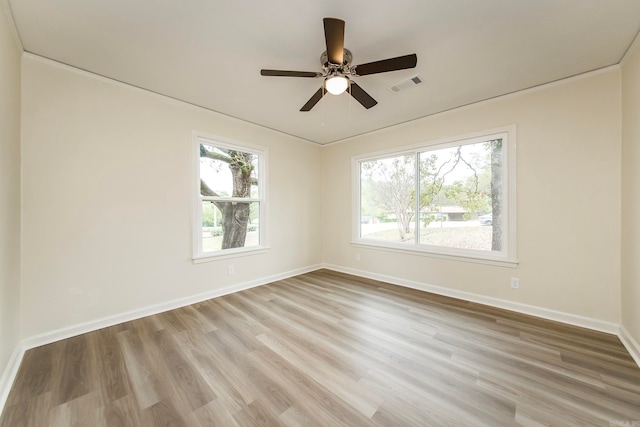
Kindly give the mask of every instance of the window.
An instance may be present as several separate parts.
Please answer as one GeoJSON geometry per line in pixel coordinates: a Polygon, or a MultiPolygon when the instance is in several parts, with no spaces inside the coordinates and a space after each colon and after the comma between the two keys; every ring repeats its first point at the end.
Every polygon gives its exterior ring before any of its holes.
{"type": "Polygon", "coordinates": [[[221,138],[211,137],[194,132],[194,194],[194,259],[233,254],[264,249],[266,245],[264,233],[266,173],[265,167],[267,154],[265,149],[228,141],[221,138]]]}
{"type": "Polygon", "coordinates": [[[462,258],[474,261],[512,265],[516,264],[515,220],[515,127],[491,131],[456,139],[409,147],[396,151],[356,157],[353,162],[355,195],[354,224],[354,243],[398,250],[416,251],[437,256],[462,258]]]}

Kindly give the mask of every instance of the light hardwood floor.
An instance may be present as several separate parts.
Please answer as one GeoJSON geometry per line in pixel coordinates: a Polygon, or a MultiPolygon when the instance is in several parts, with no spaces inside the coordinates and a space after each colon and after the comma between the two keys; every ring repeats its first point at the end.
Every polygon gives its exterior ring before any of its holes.
{"type": "Polygon", "coordinates": [[[322,270],[28,350],[24,358],[0,422],[1,427],[30,426],[498,426],[524,425],[640,427],[640,371],[617,337],[497,309],[329,271],[322,270]]]}

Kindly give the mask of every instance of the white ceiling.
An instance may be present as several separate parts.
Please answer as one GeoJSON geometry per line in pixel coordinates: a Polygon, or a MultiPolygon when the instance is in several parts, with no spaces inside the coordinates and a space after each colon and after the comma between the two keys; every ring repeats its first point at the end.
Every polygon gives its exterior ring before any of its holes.
{"type": "Polygon", "coordinates": [[[25,51],[324,145],[325,144],[482,100],[528,88],[619,63],[640,30],[640,0],[271,0],[7,0],[25,51]],[[298,112],[300,108],[322,84],[320,79],[261,77],[260,68],[311,71],[320,71],[320,54],[325,50],[322,17],[334,17],[346,20],[345,47],[353,51],[354,65],[416,52],[418,59],[417,68],[354,78],[379,104],[367,111],[347,94],[336,96],[328,95],[309,113],[298,112]],[[425,82],[396,94],[387,87],[418,73],[425,82]]]}

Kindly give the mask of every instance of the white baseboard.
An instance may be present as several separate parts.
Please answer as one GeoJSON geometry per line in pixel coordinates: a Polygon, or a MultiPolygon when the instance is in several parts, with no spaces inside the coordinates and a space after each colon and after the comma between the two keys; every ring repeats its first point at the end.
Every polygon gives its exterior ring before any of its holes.
{"type": "Polygon", "coordinates": [[[139,309],[56,330],[30,337],[21,341],[15,350],[0,380],[0,416],[16,376],[25,352],[30,349],[47,344],[129,321],[175,309],[222,296],[263,285],[313,271],[323,267],[320,265],[314,265],[246,282],[240,283],[191,296],[139,309]]]}
{"type": "Polygon", "coordinates": [[[17,374],[26,349],[21,343],[14,350],[6,367],[0,379],[0,416],[1,416],[7,399],[17,374]]]}
{"type": "Polygon", "coordinates": [[[329,264],[307,267],[234,285],[120,314],[49,332],[25,339],[15,349],[8,364],[0,378],[0,416],[25,352],[32,348],[118,324],[167,311],[281,280],[323,268],[414,289],[433,293],[504,309],[616,335],[620,339],[640,368],[640,346],[625,328],[613,323],[543,308],[491,297],[423,283],[329,264]]]}
{"type": "Polygon", "coordinates": [[[567,313],[487,296],[429,284],[373,273],[366,271],[333,265],[325,264],[324,268],[405,287],[463,300],[534,316],[567,324],[616,335],[620,334],[620,325],[613,323],[567,313]]]}
{"type": "Polygon", "coordinates": [[[619,337],[621,341],[628,351],[638,366],[640,367],[640,343],[638,343],[624,326],[620,326],[620,332],[619,337]]]}
{"type": "Polygon", "coordinates": [[[48,332],[31,337],[23,341],[24,346],[27,350],[36,347],[115,325],[129,321],[175,309],[252,288],[309,272],[322,268],[320,264],[298,269],[275,275],[236,284],[222,288],[154,305],[108,317],[48,332]]]}

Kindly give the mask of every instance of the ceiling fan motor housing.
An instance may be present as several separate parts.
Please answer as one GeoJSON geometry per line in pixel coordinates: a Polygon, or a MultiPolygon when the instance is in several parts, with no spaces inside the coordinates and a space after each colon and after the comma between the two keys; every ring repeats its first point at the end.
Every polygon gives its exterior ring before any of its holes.
{"type": "Polygon", "coordinates": [[[345,48],[343,55],[343,64],[331,64],[328,59],[327,51],[324,51],[321,56],[320,61],[323,69],[335,68],[339,68],[350,67],[353,57],[351,51],[345,48]]]}

